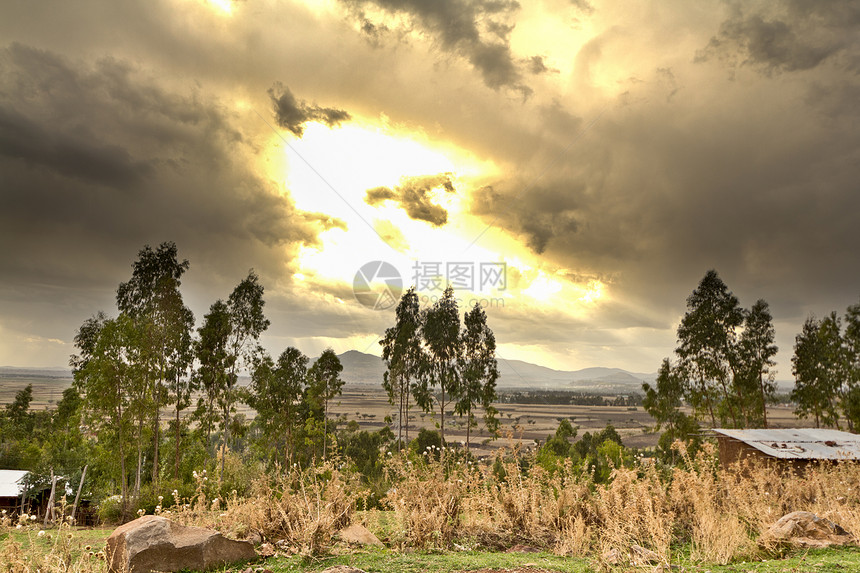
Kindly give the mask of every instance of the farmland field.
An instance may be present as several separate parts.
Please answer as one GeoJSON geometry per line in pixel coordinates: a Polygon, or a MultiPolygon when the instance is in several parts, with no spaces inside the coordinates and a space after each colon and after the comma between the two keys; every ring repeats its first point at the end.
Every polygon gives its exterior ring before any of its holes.
{"type": "MultiPolygon", "coordinates": [[[[578,435],[602,430],[609,422],[615,427],[627,447],[648,448],[656,445],[659,434],[652,431],[654,420],[641,406],[598,406],[543,404],[504,404],[498,404],[502,438],[491,443],[482,444],[489,438],[481,423],[480,428],[473,428],[471,442],[478,455],[486,455],[493,449],[518,443],[527,446],[552,434],[562,419],[566,418],[578,429],[578,435]]],[[[331,416],[358,422],[362,429],[377,430],[384,426],[386,416],[391,416],[396,428],[396,409],[390,405],[383,389],[372,385],[347,383],[342,394],[330,406],[331,416]]],[[[33,399],[30,409],[39,410],[53,408],[62,397],[62,392],[71,385],[72,379],[62,371],[55,373],[41,371],[37,374],[0,374],[0,405],[9,404],[17,393],[29,384],[33,384],[33,399]]],[[[810,427],[812,420],[798,420],[794,415],[791,407],[780,405],[768,408],[768,418],[771,427],[810,427]]],[[[434,428],[437,422],[435,415],[412,408],[409,417],[409,433],[411,438],[423,427],[434,428]]],[[[466,437],[464,421],[459,416],[446,416],[446,439],[454,443],[464,441],[466,437]]],[[[252,420],[255,412],[244,404],[238,410],[252,420]]]]}

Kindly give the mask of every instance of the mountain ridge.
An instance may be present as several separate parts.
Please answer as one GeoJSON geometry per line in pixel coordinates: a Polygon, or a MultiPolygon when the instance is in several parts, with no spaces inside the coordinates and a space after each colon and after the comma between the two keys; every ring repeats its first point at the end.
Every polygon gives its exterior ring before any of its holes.
{"type": "MultiPolygon", "coordinates": [[[[592,367],[571,371],[555,369],[519,360],[497,357],[500,376],[497,382],[497,390],[519,390],[530,389],[623,392],[641,391],[642,382],[654,382],[656,374],[636,373],[617,368],[601,367],[592,367]]],[[[354,350],[350,350],[338,355],[345,369],[342,376],[347,383],[362,384],[381,384],[386,367],[381,357],[354,350]]]]}

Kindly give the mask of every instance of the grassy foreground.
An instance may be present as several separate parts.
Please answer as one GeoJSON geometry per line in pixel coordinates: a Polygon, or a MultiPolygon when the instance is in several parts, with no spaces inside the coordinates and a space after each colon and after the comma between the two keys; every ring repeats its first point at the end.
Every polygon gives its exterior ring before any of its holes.
{"type": "MultiPolygon", "coordinates": [[[[386,549],[363,549],[348,551],[343,547],[334,547],[335,555],[312,557],[298,555],[274,557],[251,564],[242,564],[222,569],[220,573],[240,573],[251,567],[252,571],[266,569],[274,573],[305,573],[318,572],[335,565],[348,565],[372,573],[422,573],[480,571],[503,571],[577,573],[614,570],[590,558],[558,556],[548,552],[533,553],[481,551],[413,551],[399,552],[386,549]]],[[[42,573],[46,571],[61,571],[69,573],[105,573],[105,561],[99,556],[112,529],[47,530],[41,534],[36,528],[22,531],[8,530],[0,534],[0,570],[12,573],[42,573]]],[[[793,552],[780,558],[764,558],[758,561],[741,561],[720,565],[691,561],[689,551],[680,551],[671,557],[671,570],[679,571],[723,573],[736,572],[781,573],[828,573],[860,571],[860,547],[850,546],[837,548],[793,552]]],[[[667,569],[650,565],[637,568],[629,566],[619,567],[616,571],[659,571],[667,569]]]]}
{"type": "MultiPolygon", "coordinates": [[[[800,476],[766,465],[726,470],[719,467],[714,454],[703,449],[695,458],[685,457],[683,466],[666,467],[644,464],[617,467],[606,484],[590,480],[589,473],[565,460],[548,467],[513,456],[488,465],[453,456],[439,461],[428,454],[420,458],[393,457],[386,464],[385,491],[373,490],[356,474],[331,461],[317,467],[292,469],[277,475],[261,475],[246,496],[221,494],[202,473],[194,496],[157,507],[155,512],[181,524],[216,529],[228,537],[265,539],[278,547],[281,555],[253,565],[251,572],[320,571],[332,565],[351,565],[370,572],[497,571],[660,571],[735,572],[860,571],[860,550],[854,547],[808,552],[785,552],[784,545],[764,535],[771,525],[788,512],[804,509],[840,525],[860,540],[860,464],[833,464],[810,467],[800,476]],[[344,545],[339,533],[347,524],[364,524],[388,549],[371,551],[344,545]],[[519,545],[538,549],[539,553],[506,553],[519,545]],[[656,565],[637,567],[643,550],[656,565]],[[361,510],[373,501],[377,507],[361,510]]],[[[106,569],[102,547],[110,530],[77,530],[67,526],[41,532],[37,520],[23,517],[16,522],[0,517],[0,573],[103,573],[106,569]]],[[[246,572],[247,564],[229,570],[246,572]]]]}

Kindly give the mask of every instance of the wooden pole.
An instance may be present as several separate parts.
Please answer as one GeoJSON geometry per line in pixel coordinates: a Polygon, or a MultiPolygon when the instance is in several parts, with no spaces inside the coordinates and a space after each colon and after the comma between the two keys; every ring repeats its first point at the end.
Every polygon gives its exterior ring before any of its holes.
{"type": "Polygon", "coordinates": [[[84,482],[88,467],[88,464],[84,467],[77,491],[74,502],[71,515],[71,520],[72,524],[75,524],[76,511],[79,501],[83,484],[84,482]]]}

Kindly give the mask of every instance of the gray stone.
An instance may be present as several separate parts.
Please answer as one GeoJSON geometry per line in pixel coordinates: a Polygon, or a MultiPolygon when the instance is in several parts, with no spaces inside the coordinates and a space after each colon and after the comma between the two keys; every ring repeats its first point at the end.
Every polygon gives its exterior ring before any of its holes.
{"type": "Polygon", "coordinates": [[[821,518],[810,512],[802,511],[795,511],[784,516],[772,525],[761,537],[759,541],[760,545],[777,545],[784,544],[804,548],[821,548],[836,545],[854,544],[854,540],[850,533],[834,522],[821,518]]]}
{"type": "Polygon", "coordinates": [[[244,541],[234,541],[223,537],[220,533],[202,528],[182,526],[163,517],[150,515],[142,517],[117,528],[108,539],[106,550],[110,573],[148,573],[152,571],[173,572],[184,569],[199,570],[211,569],[239,561],[254,560],[257,556],[252,544],[244,541]]]}

